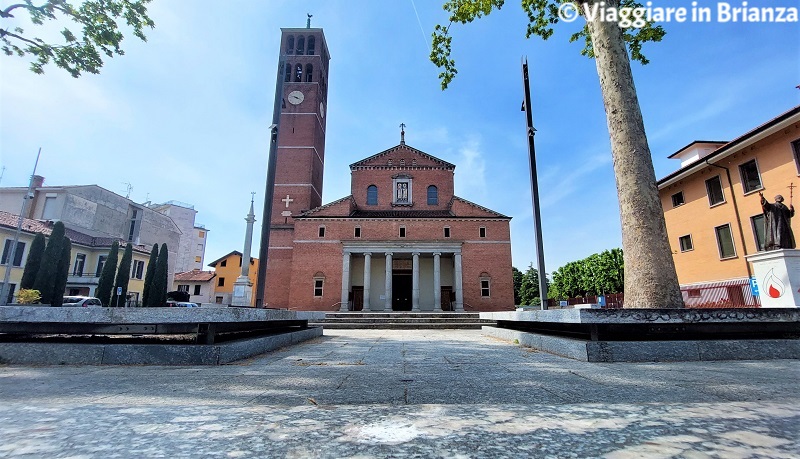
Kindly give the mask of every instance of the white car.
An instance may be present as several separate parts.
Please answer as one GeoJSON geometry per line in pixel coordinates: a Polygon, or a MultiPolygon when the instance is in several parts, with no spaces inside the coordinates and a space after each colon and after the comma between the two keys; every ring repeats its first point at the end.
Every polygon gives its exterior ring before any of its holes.
{"type": "Polygon", "coordinates": [[[191,308],[200,307],[199,304],[190,302],[184,302],[168,301],[167,303],[167,307],[182,307],[191,308]]]}
{"type": "Polygon", "coordinates": [[[64,296],[62,307],[102,307],[102,303],[99,299],[94,297],[80,296],[64,296]]]}

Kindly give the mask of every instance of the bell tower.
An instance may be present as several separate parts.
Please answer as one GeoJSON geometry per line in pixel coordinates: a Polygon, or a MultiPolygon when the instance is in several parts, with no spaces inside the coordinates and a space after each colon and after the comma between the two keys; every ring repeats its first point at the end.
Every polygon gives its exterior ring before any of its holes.
{"type": "MultiPolygon", "coordinates": [[[[282,88],[276,95],[276,102],[280,107],[280,119],[277,129],[274,190],[270,218],[269,245],[266,270],[266,286],[259,285],[259,291],[263,293],[264,302],[271,307],[283,307],[288,302],[294,234],[293,217],[307,210],[321,206],[322,202],[329,63],[330,59],[324,34],[322,28],[310,28],[310,14],[306,28],[282,28],[277,87],[282,88]]],[[[259,283],[264,278],[259,274],[259,283]]]]}
{"type": "Polygon", "coordinates": [[[324,163],[328,72],[330,60],[322,28],[282,28],[281,61],[283,65],[283,89],[281,108],[280,130],[278,139],[275,189],[271,219],[273,225],[290,225],[292,216],[321,205],[324,163]]]}

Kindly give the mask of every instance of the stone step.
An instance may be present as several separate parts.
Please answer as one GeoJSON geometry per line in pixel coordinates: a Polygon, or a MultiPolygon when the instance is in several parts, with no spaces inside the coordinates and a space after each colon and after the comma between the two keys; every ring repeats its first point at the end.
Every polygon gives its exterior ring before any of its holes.
{"type": "Polygon", "coordinates": [[[469,318],[440,318],[432,317],[428,318],[424,317],[394,317],[390,318],[384,317],[348,317],[346,318],[327,318],[323,320],[311,322],[317,324],[352,323],[441,323],[460,323],[464,322],[475,323],[482,323],[488,325],[493,325],[497,322],[489,319],[469,318]]]}
{"type": "Polygon", "coordinates": [[[335,323],[322,323],[323,329],[405,329],[409,330],[420,329],[481,329],[486,323],[462,322],[452,322],[430,323],[421,322],[409,323],[390,322],[386,323],[356,323],[339,322],[335,323]]]}
{"type": "Polygon", "coordinates": [[[370,312],[366,313],[360,312],[330,312],[326,314],[326,318],[359,318],[363,317],[374,318],[431,318],[454,319],[479,319],[479,313],[463,313],[443,312],[439,313],[419,312],[391,312],[370,312]]]}

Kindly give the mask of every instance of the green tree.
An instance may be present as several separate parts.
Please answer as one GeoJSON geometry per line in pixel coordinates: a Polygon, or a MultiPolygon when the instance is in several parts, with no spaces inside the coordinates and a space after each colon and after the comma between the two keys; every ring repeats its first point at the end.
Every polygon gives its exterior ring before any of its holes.
{"type": "Polygon", "coordinates": [[[63,239],[61,255],[58,262],[54,287],[52,296],[51,305],[55,307],[62,307],[66,287],[71,259],[71,241],[66,235],[63,239]]]}
{"type": "MultiPolygon", "coordinates": [[[[523,275],[520,290],[520,305],[535,305],[537,306],[541,304],[539,285],[539,280],[538,269],[533,268],[532,263],[523,275]]],[[[549,288],[550,283],[546,282],[549,288]]]]}
{"type": "Polygon", "coordinates": [[[46,244],[46,237],[41,233],[37,233],[33,241],[29,250],[20,284],[20,289],[30,289],[34,286],[35,279],[41,265],[41,263],[46,244]]]}
{"type": "Polygon", "coordinates": [[[520,289],[521,289],[523,277],[523,273],[515,267],[512,267],[513,283],[514,295],[514,299],[515,305],[521,305],[520,289]]]}
{"type": "Polygon", "coordinates": [[[599,295],[623,292],[624,284],[624,273],[623,252],[619,247],[611,250],[607,250],[599,254],[593,254],[584,259],[567,263],[553,273],[552,291],[552,298],[571,298],[588,295],[599,295]]]}
{"type": "MultiPolygon", "coordinates": [[[[665,34],[662,28],[649,22],[640,28],[621,28],[615,21],[589,20],[591,8],[642,7],[634,0],[585,0],[580,11],[587,20],[583,29],[571,37],[571,42],[583,38],[585,45],[582,54],[595,58],[611,141],[613,163],[619,200],[626,273],[625,280],[626,307],[639,308],[681,308],[683,304],[667,234],[653,166],[630,64],[631,58],[644,64],[648,62],[641,50],[644,43],[660,41],[665,34]]],[[[503,6],[504,0],[447,0],[443,8],[450,13],[448,26],[437,25],[433,34],[431,61],[443,70],[440,74],[443,89],[447,87],[457,72],[451,54],[452,38],[448,32],[453,23],[465,24],[487,15],[503,6]]],[[[578,4],[571,0],[522,0],[522,6],[528,17],[527,36],[536,35],[547,40],[554,32],[552,26],[559,22],[559,8],[563,4],[578,4]]]]}
{"type": "Polygon", "coordinates": [[[100,276],[96,290],[95,296],[106,306],[110,306],[115,275],[117,268],[119,245],[118,241],[114,241],[111,246],[100,276]]]}
{"type": "Polygon", "coordinates": [[[9,56],[16,55],[22,57],[29,55],[34,59],[30,67],[33,72],[39,74],[44,73],[44,66],[52,61],[55,65],[64,69],[76,78],[84,72],[97,74],[103,65],[102,54],[111,57],[124,54],[121,44],[124,37],[117,22],[124,20],[134,35],[143,41],[147,41],[144,32],[145,27],[154,28],[154,23],[148,15],[146,5],[152,0],[87,0],[75,5],[69,0],[40,0],[40,5],[34,5],[34,0],[23,0],[18,3],[4,7],[0,6],[0,16],[3,26],[0,30],[0,40],[3,52],[9,56]],[[34,26],[41,26],[47,21],[75,22],[83,29],[76,34],[66,26],[61,31],[62,43],[52,43],[26,33],[18,20],[14,20],[16,14],[26,14],[34,26]]]}
{"type": "Polygon", "coordinates": [[[52,304],[52,302],[57,273],[58,263],[62,255],[62,248],[65,237],[65,228],[62,222],[58,221],[54,225],[42,257],[41,264],[34,281],[33,289],[40,291],[42,304],[52,304]]]}
{"type": "Polygon", "coordinates": [[[165,305],[167,299],[168,259],[168,252],[166,244],[162,244],[158,252],[158,256],[149,295],[149,307],[161,307],[165,305]]]}
{"type": "Polygon", "coordinates": [[[142,297],[142,306],[146,307],[150,306],[149,301],[150,292],[152,288],[152,284],[154,275],[154,271],[157,263],[158,255],[158,244],[154,244],[150,256],[146,270],[144,281],[142,297]]]}
{"type": "Polygon", "coordinates": [[[132,258],[132,243],[127,243],[118,267],[114,288],[112,292],[112,296],[115,300],[113,306],[125,305],[127,294],[130,277],[132,258]],[[117,296],[117,292],[121,287],[122,289],[121,293],[117,296]]]}

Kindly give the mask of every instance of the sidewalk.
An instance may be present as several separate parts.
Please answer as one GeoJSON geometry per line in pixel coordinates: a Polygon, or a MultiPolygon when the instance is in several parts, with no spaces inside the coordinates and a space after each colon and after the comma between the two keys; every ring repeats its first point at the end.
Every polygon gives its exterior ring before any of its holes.
{"type": "Polygon", "coordinates": [[[480,457],[752,457],[791,458],[800,454],[800,362],[790,360],[631,364],[591,364],[536,352],[480,335],[480,331],[334,330],[315,340],[235,364],[216,367],[84,366],[50,367],[0,367],[0,457],[438,457],[457,458],[480,457]]]}

